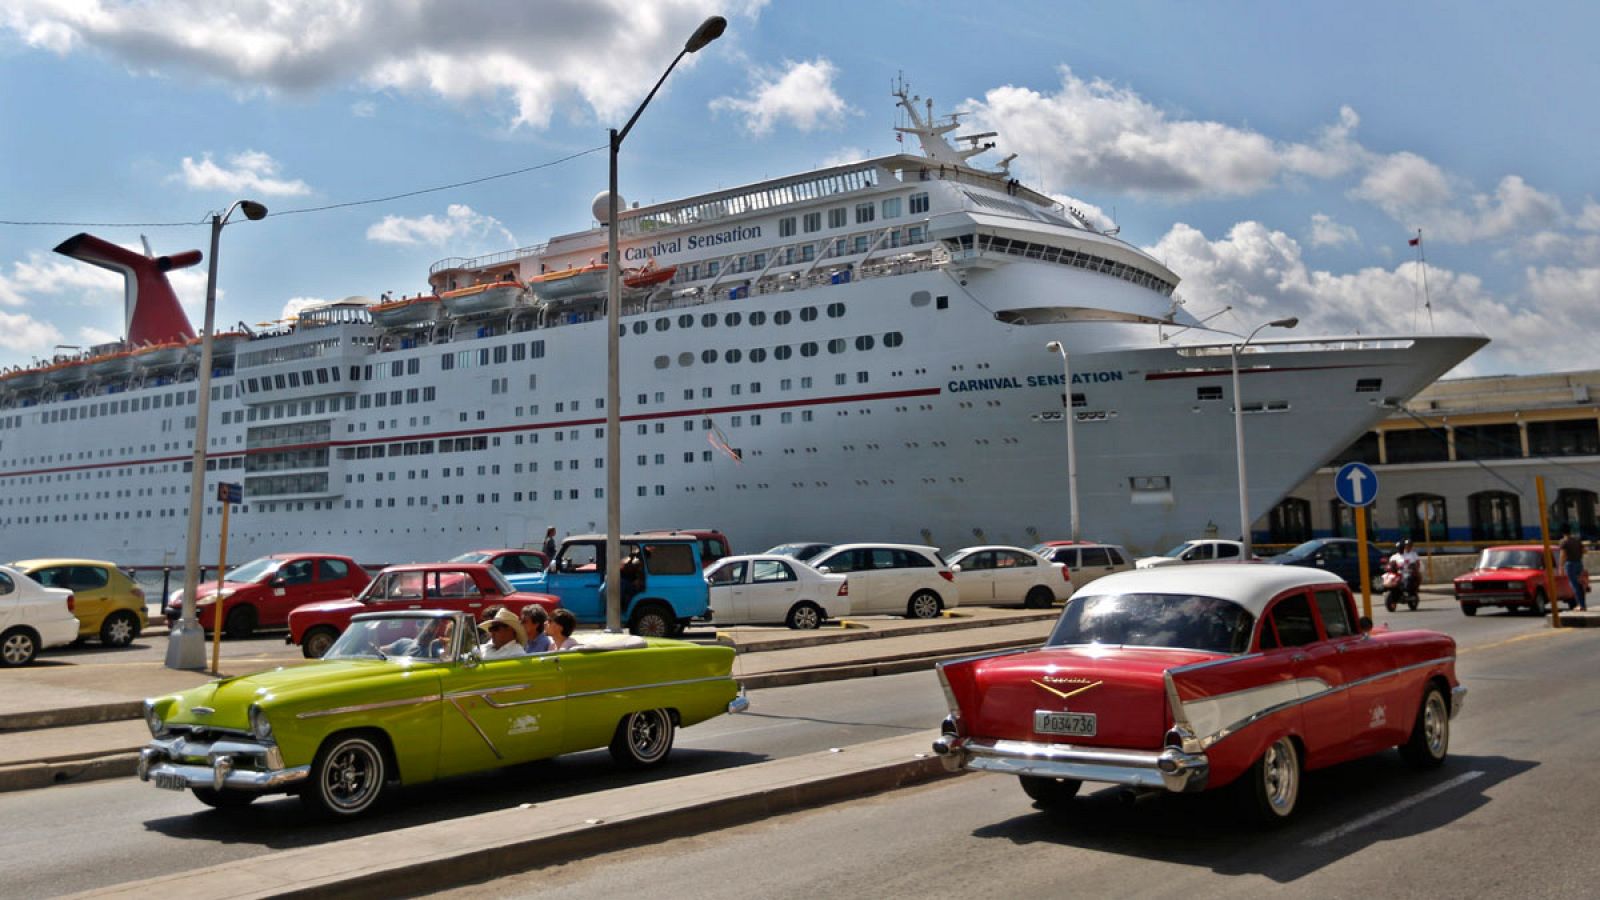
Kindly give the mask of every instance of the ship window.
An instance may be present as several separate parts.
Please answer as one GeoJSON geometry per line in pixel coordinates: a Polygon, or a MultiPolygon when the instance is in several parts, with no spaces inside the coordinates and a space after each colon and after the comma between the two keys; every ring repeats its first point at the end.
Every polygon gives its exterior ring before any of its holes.
{"type": "Polygon", "coordinates": [[[847,210],[842,207],[828,210],[828,228],[840,228],[847,226],[847,210]]]}
{"type": "Polygon", "coordinates": [[[804,214],[803,221],[803,225],[805,233],[811,233],[821,230],[821,212],[813,212],[804,214]]]}
{"type": "Polygon", "coordinates": [[[713,349],[708,349],[701,352],[701,361],[707,364],[711,364],[716,362],[718,358],[718,352],[713,349]]]}
{"type": "Polygon", "coordinates": [[[815,321],[817,317],[817,311],[815,307],[802,307],[799,313],[801,321],[815,321]]]}
{"type": "Polygon", "coordinates": [[[1197,388],[1197,399],[1204,401],[1221,400],[1223,397],[1223,390],[1221,386],[1203,386],[1197,388]]]}
{"type": "Polygon", "coordinates": [[[818,352],[818,345],[814,342],[806,342],[801,345],[800,351],[803,357],[814,357],[818,352]]]}
{"type": "Polygon", "coordinates": [[[796,232],[796,219],[793,217],[788,217],[779,220],[779,237],[788,237],[793,236],[796,232]]]}
{"type": "Polygon", "coordinates": [[[1383,382],[1382,378],[1362,378],[1357,380],[1355,391],[1358,393],[1375,393],[1381,391],[1383,382]]]}
{"type": "Polygon", "coordinates": [[[899,217],[902,213],[902,203],[901,198],[896,197],[883,200],[882,205],[882,215],[886,219],[899,217]]]}
{"type": "Polygon", "coordinates": [[[504,346],[498,346],[493,349],[493,363],[500,364],[507,362],[508,356],[508,349],[504,346]]]}
{"type": "Polygon", "coordinates": [[[725,314],[724,322],[728,327],[738,326],[741,322],[742,317],[740,313],[735,312],[725,314]]]}
{"type": "Polygon", "coordinates": [[[786,360],[792,357],[792,348],[787,345],[779,345],[773,349],[774,358],[780,360],[786,360]]]}
{"type": "Polygon", "coordinates": [[[643,321],[635,321],[632,326],[633,333],[637,335],[641,335],[646,333],[648,329],[648,324],[643,321]]]}
{"type": "Polygon", "coordinates": [[[526,346],[520,343],[511,346],[511,359],[514,361],[523,361],[526,357],[526,346]]]}
{"type": "Polygon", "coordinates": [[[896,348],[903,344],[903,335],[898,332],[890,332],[883,335],[883,340],[885,347],[896,348]]]}
{"type": "Polygon", "coordinates": [[[670,364],[669,356],[664,355],[660,355],[654,358],[654,367],[657,369],[666,369],[670,364]]]}
{"type": "Polygon", "coordinates": [[[707,273],[708,277],[716,277],[720,271],[720,261],[712,261],[707,263],[707,273]]]}
{"type": "Polygon", "coordinates": [[[678,357],[678,365],[681,367],[685,367],[692,366],[694,362],[694,355],[689,352],[681,352],[678,357]]]}
{"type": "Polygon", "coordinates": [[[861,224],[872,222],[875,218],[875,205],[870,202],[855,205],[855,220],[857,224],[861,224]]]}
{"type": "MultiPolygon", "coordinates": [[[[454,368],[454,358],[452,354],[446,353],[440,358],[442,370],[450,370],[454,368]]],[[[353,374],[357,367],[352,367],[353,374]]]]}
{"type": "Polygon", "coordinates": [[[774,313],[773,318],[774,325],[788,325],[792,320],[792,315],[790,311],[786,310],[781,310],[774,313]]]}
{"type": "Polygon", "coordinates": [[[670,321],[664,317],[654,321],[654,327],[657,332],[664,332],[670,328],[670,321]]]}
{"type": "Polygon", "coordinates": [[[909,202],[909,207],[910,213],[914,215],[927,212],[929,208],[929,194],[925,192],[911,195],[909,202]]]}
{"type": "Polygon", "coordinates": [[[812,261],[815,257],[815,246],[811,244],[806,244],[801,247],[801,260],[804,262],[812,261]]]}
{"type": "Polygon", "coordinates": [[[830,354],[838,354],[843,353],[846,349],[846,343],[844,339],[839,338],[830,339],[827,346],[830,354]]]}
{"type": "Polygon", "coordinates": [[[678,319],[678,327],[683,328],[691,328],[694,323],[694,317],[690,314],[681,314],[678,319]]]}
{"type": "Polygon", "coordinates": [[[765,324],[767,317],[765,312],[760,311],[750,312],[749,323],[752,327],[758,327],[765,324]]]}
{"type": "Polygon", "coordinates": [[[701,316],[701,326],[707,328],[715,327],[718,320],[716,313],[706,313],[701,316]]]}
{"type": "Polygon", "coordinates": [[[753,363],[759,363],[764,362],[767,356],[767,351],[763,348],[753,348],[750,352],[750,361],[753,363]]]}
{"type": "Polygon", "coordinates": [[[724,356],[724,361],[728,363],[737,363],[741,361],[742,353],[738,348],[726,350],[724,356]]]}
{"type": "Polygon", "coordinates": [[[545,357],[545,342],[542,340],[537,340],[530,343],[529,347],[530,353],[530,358],[539,359],[545,357]]]}

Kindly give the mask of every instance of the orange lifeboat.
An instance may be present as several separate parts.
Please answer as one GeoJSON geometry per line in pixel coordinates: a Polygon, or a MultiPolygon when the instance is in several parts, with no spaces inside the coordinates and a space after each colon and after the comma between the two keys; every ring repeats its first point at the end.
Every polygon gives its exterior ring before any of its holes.
{"type": "Polygon", "coordinates": [[[643,267],[628,271],[622,278],[623,283],[627,288],[638,289],[653,287],[670,281],[675,275],[677,271],[677,266],[656,267],[653,259],[643,267]]]}

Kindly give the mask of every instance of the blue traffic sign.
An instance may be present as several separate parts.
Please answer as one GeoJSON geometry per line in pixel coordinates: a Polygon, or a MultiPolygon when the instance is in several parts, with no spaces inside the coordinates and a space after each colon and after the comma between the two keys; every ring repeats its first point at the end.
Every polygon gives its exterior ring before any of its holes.
{"type": "Polygon", "coordinates": [[[235,483],[218,483],[217,488],[217,501],[232,504],[242,504],[242,485],[235,483]]]}
{"type": "Polygon", "coordinates": [[[1371,466],[1358,462],[1350,462],[1340,468],[1335,477],[1335,488],[1338,498],[1347,505],[1353,507],[1363,507],[1371,505],[1376,498],[1378,491],[1378,478],[1371,466]]]}

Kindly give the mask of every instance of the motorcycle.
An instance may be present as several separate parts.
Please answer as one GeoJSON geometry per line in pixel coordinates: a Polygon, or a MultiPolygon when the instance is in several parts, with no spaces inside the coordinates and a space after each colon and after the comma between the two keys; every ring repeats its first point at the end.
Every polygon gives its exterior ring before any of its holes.
{"type": "Polygon", "coordinates": [[[1385,592],[1385,608],[1392,613],[1403,603],[1412,611],[1417,610],[1420,603],[1419,589],[1420,583],[1420,575],[1415,564],[1404,565],[1392,559],[1387,563],[1381,579],[1382,586],[1385,592]]]}

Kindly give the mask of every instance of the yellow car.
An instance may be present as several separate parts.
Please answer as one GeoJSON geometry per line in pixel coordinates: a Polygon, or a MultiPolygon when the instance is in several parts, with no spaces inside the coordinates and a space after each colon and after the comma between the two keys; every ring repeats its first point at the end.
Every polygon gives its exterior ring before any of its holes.
{"type": "Polygon", "coordinates": [[[10,565],[47,587],[62,588],[72,591],[75,599],[75,613],[80,623],[79,640],[98,636],[107,647],[125,647],[137,637],[148,624],[144,591],[112,562],[78,559],[41,559],[15,562],[10,565]]]}

